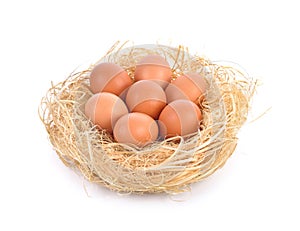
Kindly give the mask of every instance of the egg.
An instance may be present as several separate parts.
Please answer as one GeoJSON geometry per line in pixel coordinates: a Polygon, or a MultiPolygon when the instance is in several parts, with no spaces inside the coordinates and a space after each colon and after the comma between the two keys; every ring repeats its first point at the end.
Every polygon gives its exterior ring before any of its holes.
{"type": "Polygon", "coordinates": [[[108,63],[104,62],[106,63],[101,63],[96,66],[95,66],[90,75],[90,88],[93,93],[105,92],[109,92],[119,96],[120,95],[133,83],[133,80],[132,80],[124,69],[118,65],[113,63],[108,63]]]}
{"type": "Polygon", "coordinates": [[[85,114],[94,124],[99,126],[102,129],[104,129],[111,133],[116,122],[120,117],[128,113],[127,107],[123,101],[117,96],[111,93],[104,92],[95,94],[88,99],[85,105],[85,114]]]}
{"type": "Polygon", "coordinates": [[[161,87],[165,88],[171,80],[172,76],[172,71],[167,61],[162,56],[156,55],[148,55],[140,60],[137,64],[135,70],[134,77],[136,81],[143,80],[153,80],[157,82],[161,87]]]}
{"type": "Polygon", "coordinates": [[[169,103],[175,100],[182,99],[187,99],[192,101],[195,102],[206,92],[207,87],[207,83],[205,79],[200,75],[196,73],[187,73],[189,74],[182,75],[178,77],[173,81],[169,84],[165,90],[167,99],[168,104],[169,103]]]}
{"type": "Polygon", "coordinates": [[[199,127],[200,121],[202,119],[202,115],[200,110],[198,106],[194,103],[188,100],[175,100],[166,106],[162,111],[159,117],[158,124],[159,122],[160,135],[162,138],[169,137],[178,136],[176,135],[184,136],[193,133],[197,131],[199,127]]]}
{"type": "Polygon", "coordinates": [[[156,82],[148,80],[142,80],[133,84],[129,89],[126,96],[126,103],[128,107],[131,112],[139,112],[144,113],[152,117],[152,118],[157,119],[160,113],[166,104],[166,96],[164,90],[156,82]]]}
{"type": "Polygon", "coordinates": [[[133,112],[125,115],[120,118],[116,123],[113,132],[115,140],[120,143],[131,144],[135,145],[139,147],[143,147],[148,144],[153,142],[157,139],[159,130],[158,131],[158,126],[156,122],[153,118],[146,114],[137,112],[133,112]]]}

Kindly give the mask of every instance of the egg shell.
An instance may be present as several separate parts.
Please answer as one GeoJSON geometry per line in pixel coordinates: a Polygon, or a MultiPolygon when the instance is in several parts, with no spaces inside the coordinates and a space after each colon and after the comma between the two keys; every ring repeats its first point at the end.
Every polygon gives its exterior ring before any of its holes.
{"type": "Polygon", "coordinates": [[[175,100],[182,99],[187,99],[192,101],[195,102],[205,93],[208,85],[205,79],[200,75],[196,73],[187,73],[189,74],[182,75],[178,77],[173,81],[169,84],[165,90],[167,99],[167,103],[169,103],[175,100]]]}
{"type": "Polygon", "coordinates": [[[103,92],[102,93],[98,93],[89,98],[85,105],[85,114],[94,124],[99,126],[102,129],[104,129],[111,133],[116,122],[120,117],[128,113],[128,110],[124,102],[117,96],[111,93],[103,92]]]}
{"type": "Polygon", "coordinates": [[[172,71],[167,61],[162,56],[156,55],[148,55],[140,60],[137,64],[135,70],[134,77],[136,81],[145,80],[152,80],[157,82],[162,88],[166,88],[172,77],[172,71]]]}
{"type": "Polygon", "coordinates": [[[173,137],[178,135],[183,136],[188,135],[197,131],[199,127],[200,121],[202,118],[202,114],[198,106],[194,103],[188,100],[175,100],[166,106],[161,113],[159,117],[159,122],[158,120],[160,131],[160,136],[163,138],[173,137]]]}
{"type": "Polygon", "coordinates": [[[155,120],[151,117],[143,113],[135,112],[124,115],[116,122],[113,132],[115,140],[120,143],[131,144],[135,145],[139,147],[143,147],[148,144],[153,142],[157,139],[159,131],[158,126],[155,120]]]}
{"type": "Polygon", "coordinates": [[[116,64],[112,63],[101,63],[96,66],[95,66],[90,75],[90,88],[93,93],[105,92],[109,92],[119,96],[120,95],[131,85],[132,85],[133,81],[129,76],[128,74],[123,68],[116,64]]]}
{"type": "Polygon", "coordinates": [[[157,119],[160,113],[166,104],[166,96],[164,90],[156,82],[149,80],[142,80],[133,84],[129,89],[127,93],[126,99],[126,103],[128,107],[131,112],[139,112],[144,113],[150,116],[155,119],[157,119]]]}

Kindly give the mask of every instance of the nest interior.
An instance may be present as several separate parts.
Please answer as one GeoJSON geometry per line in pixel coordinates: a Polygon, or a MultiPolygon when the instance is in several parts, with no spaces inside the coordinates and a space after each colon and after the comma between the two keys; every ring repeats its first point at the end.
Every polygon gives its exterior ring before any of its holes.
{"type": "Polygon", "coordinates": [[[51,87],[41,102],[39,109],[39,115],[47,131],[53,147],[64,164],[82,173],[87,180],[104,185],[112,190],[131,193],[156,193],[160,192],[177,193],[185,191],[190,184],[201,180],[209,176],[222,166],[234,151],[237,144],[237,133],[246,120],[249,108],[250,101],[255,89],[256,82],[238,69],[230,66],[218,64],[197,56],[191,56],[183,45],[176,48],[158,45],[131,46],[126,48],[122,45],[113,47],[103,58],[85,70],[72,74],[65,80],[51,87]],[[205,96],[205,100],[201,100],[200,107],[203,114],[203,120],[198,132],[187,137],[175,137],[156,142],[143,148],[139,148],[115,142],[112,136],[92,124],[85,116],[83,110],[85,102],[92,94],[89,88],[89,76],[94,66],[101,62],[113,62],[122,66],[133,78],[136,62],[147,54],[159,54],[166,58],[172,68],[174,78],[183,73],[196,72],[204,76],[209,86],[205,96]]]}

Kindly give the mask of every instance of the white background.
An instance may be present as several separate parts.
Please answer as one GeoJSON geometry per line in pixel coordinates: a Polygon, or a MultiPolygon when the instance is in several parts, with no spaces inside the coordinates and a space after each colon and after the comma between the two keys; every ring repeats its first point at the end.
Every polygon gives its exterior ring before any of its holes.
{"type": "Polygon", "coordinates": [[[275,230],[299,230],[300,199],[299,180],[299,92],[299,9],[297,1],[189,1],[107,1],[12,1],[0,1],[0,55],[1,101],[0,128],[1,140],[0,179],[0,230],[275,230]],[[137,44],[156,43],[188,46],[193,54],[197,52],[213,60],[224,60],[238,63],[247,70],[250,76],[260,79],[263,84],[258,89],[249,120],[255,119],[270,107],[270,111],[257,121],[246,124],[240,132],[238,148],[223,168],[204,181],[193,185],[191,193],[171,198],[165,195],[122,196],[98,186],[88,183],[62,164],[49,143],[46,132],[38,117],[37,109],[41,98],[50,86],[51,80],[55,83],[63,80],[72,71],[79,66],[96,60],[104,54],[116,40],[131,40],[137,44]],[[176,203],[174,199],[184,199],[176,203]]]}

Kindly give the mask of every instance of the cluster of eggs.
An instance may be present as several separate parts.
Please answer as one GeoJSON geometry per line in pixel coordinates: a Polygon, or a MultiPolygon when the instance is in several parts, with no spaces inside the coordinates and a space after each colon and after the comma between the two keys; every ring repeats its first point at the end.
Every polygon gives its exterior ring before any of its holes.
{"type": "Polygon", "coordinates": [[[88,100],[85,105],[85,114],[94,124],[112,134],[115,140],[120,143],[132,144],[137,146],[142,147],[156,140],[179,135],[184,136],[195,132],[198,130],[202,117],[202,115],[198,105],[199,97],[202,97],[206,90],[207,86],[205,79],[196,73],[187,73],[172,80],[172,70],[165,58],[158,55],[148,55],[141,59],[137,64],[134,73],[134,78],[131,78],[125,70],[117,64],[111,63],[101,63],[94,67],[90,75],[90,89],[93,94],[88,100]]]}

